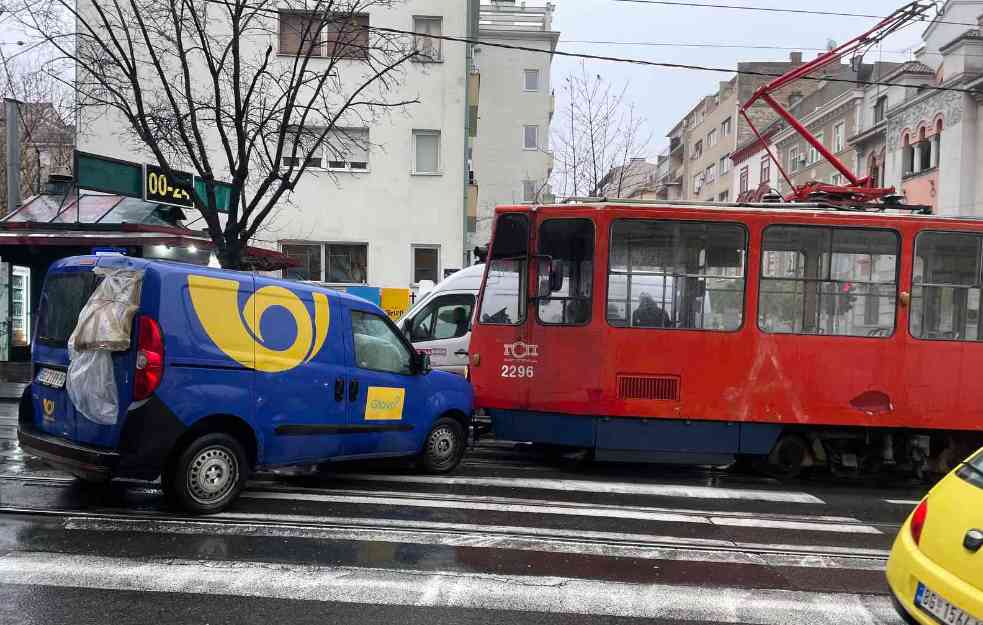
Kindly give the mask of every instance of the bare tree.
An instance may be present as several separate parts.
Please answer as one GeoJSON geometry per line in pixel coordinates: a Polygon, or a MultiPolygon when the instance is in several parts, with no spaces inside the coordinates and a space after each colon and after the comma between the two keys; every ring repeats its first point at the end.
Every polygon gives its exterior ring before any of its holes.
{"type": "Polygon", "coordinates": [[[577,72],[564,79],[568,103],[554,126],[555,169],[553,186],[558,194],[570,197],[587,196],[623,197],[645,181],[651,167],[643,161],[651,140],[651,134],[646,132],[646,121],[638,112],[634,104],[627,101],[627,85],[616,87],[599,75],[590,76],[584,63],[577,72]]]}
{"type": "Polygon", "coordinates": [[[368,14],[393,7],[396,0],[78,0],[47,0],[43,11],[34,3],[19,12],[21,21],[76,68],[74,83],[84,121],[94,120],[96,112],[112,116],[123,134],[170,175],[188,170],[205,182],[203,194],[190,189],[223,267],[241,267],[244,247],[289,195],[309,168],[368,147],[365,133],[354,130],[389,110],[417,102],[398,93],[402,65],[419,54],[408,34],[370,26],[368,14]],[[228,214],[221,213],[216,192],[220,182],[230,183],[231,197],[228,214]]]}
{"type": "MultiPolygon", "coordinates": [[[[42,69],[45,60],[38,55],[12,57],[9,59],[0,51],[3,68],[0,72],[0,93],[5,98],[11,98],[19,101],[17,117],[12,120],[6,119],[4,108],[0,143],[6,140],[5,134],[12,124],[16,125],[21,140],[20,197],[40,193],[46,175],[52,173],[70,173],[74,143],[74,129],[70,122],[73,94],[59,78],[42,69]]],[[[7,179],[6,151],[0,153],[0,203],[6,203],[7,179]]],[[[5,206],[1,214],[5,214],[10,209],[5,206]]]]}

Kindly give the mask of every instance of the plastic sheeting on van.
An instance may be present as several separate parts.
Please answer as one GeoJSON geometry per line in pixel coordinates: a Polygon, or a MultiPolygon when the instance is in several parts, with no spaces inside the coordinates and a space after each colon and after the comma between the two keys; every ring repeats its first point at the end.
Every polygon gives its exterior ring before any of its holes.
{"type": "Polygon", "coordinates": [[[97,268],[93,271],[104,278],[94,291],[81,311],[75,328],[68,341],[69,359],[66,387],[69,398],[77,411],[93,422],[105,425],[115,425],[119,411],[119,402],[111,352],[126,351],[130,346],[133,318],[138,310],[144,270],[97,268]]]}

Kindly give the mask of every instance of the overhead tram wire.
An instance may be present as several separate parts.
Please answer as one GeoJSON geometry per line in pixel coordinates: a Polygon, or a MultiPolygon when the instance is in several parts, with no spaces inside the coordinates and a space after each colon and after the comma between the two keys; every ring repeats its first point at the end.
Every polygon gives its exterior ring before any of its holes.
{"type": "MultiPolygon", "coordinates": [[[[774,78],[781,77],[782,73],[745,70],[690,64],[671,63],[624,57],[541,49],[529,46],[490,42],[479,39],[447,35],[436,35],[409,30],[377,26],[367,26],[368,30],[393,34],[416,36],[426,36],[432,39],[524,52],[579,59],[630,64],[648,67],[746,75],[774,78]]],[[[867,86],[912,87],[907,83],[859,80],[824,76],[804,76],[802,80],[807,80],[844,83],[867,86]]],[[[923,90],[943,92],[953,92],[974,95],[983,95],[983,90],[952,87],[924,85],[923,90]]],[[[245,5],[253,10],[279,15],[279,9],[245,5]]],[[[233,7],[237,5],[229,0],[203,0],[208,3],[233,7]]]]}
{"type": "MultiPolygon", "coordinates": [[[[847,17],[883,20],[888,16],[881,15],[802,9],[796,9],[769,7],[693,2],[687,2],[676,0],[612,0],[616,2],[631,4],[639,4],[678,7],[691,8],[709,8],[750,11],[820,16],[847,17]]],[[[913,21],[967,26],[976,28],[980,24],[919,17],[913,21]]]]}

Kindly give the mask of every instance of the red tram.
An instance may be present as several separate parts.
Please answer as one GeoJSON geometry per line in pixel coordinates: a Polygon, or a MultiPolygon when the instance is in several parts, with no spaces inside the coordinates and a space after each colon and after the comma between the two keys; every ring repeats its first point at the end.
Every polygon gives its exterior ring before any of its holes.
{"type": "Polygon", "coordinates": [[[642,204],[621,201],[499,207],[470,348],[470,373],[478,406],[491,416],[496,437],[590,449],[602,460],[722,463],[739,456],[767,457],[773,470],[790,476],[811,463],[851,469],[892,463],[923,468],[935,462],[940,468],[983,442],[983,313],[983,222],[880,210],[876,212],[838,210],[803,204],[738,205],[642,204]]]}

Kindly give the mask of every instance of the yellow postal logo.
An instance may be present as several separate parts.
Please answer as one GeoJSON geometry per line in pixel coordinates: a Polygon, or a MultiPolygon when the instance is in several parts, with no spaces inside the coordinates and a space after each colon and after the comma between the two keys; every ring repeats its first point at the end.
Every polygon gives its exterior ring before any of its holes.
{"type": "Polygon", "coordinates": [[[365,420],[401,420],[402,418],[405,395],[405,388],[368,387],[367,393],[365,415],[365,420]]]}
{"type": "Polygon", "coordinates": [[[42,399],[42,406],[45,416],[51,416],[55,409],[55,402],[50,399],[42,399]]]}
{"type": "Polygon", "coordinates": [[[322,348],[328,333],[330,319],[328,298],[322,293],[313,293],[314,313],[313,320],[307,307],[297,294],[281,286],[267,286],[259,289],[247,299],[241,315],[239,309],[239,281],[189,274],[188,283],[191,301],[197,316],[209,338],[228,356],[245,367],[268,373],[285,372],[313,359],[322,348]],[[260,321],[267,310],[276,306],[283,307],[292,317],[297,329],[293,343],[285,349],[275,350],[266,346],[260,328],[260,321]]]}

